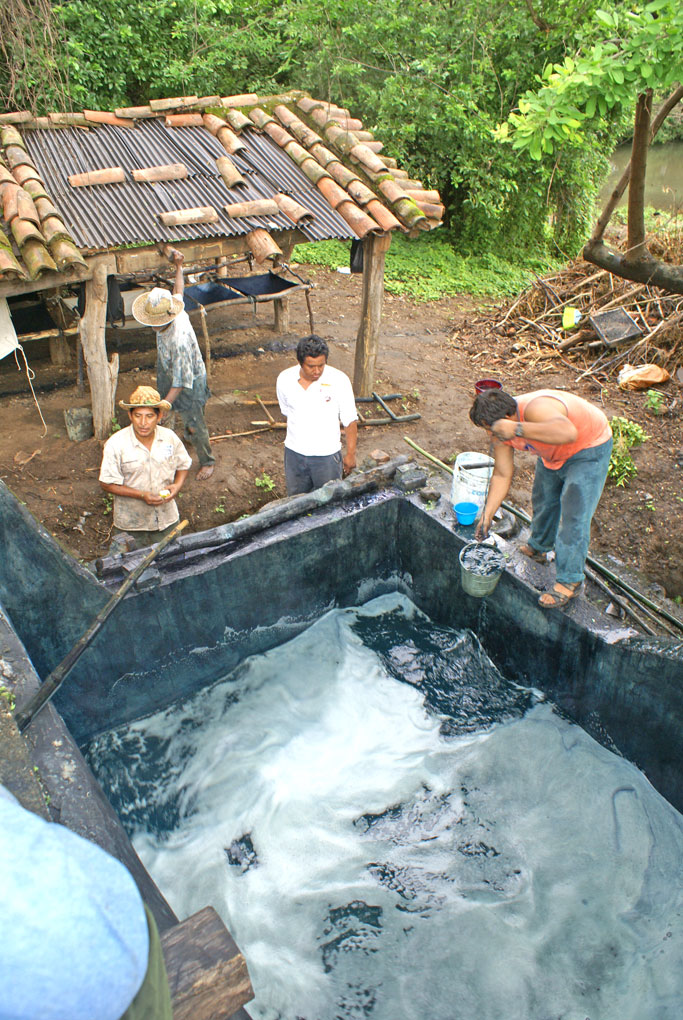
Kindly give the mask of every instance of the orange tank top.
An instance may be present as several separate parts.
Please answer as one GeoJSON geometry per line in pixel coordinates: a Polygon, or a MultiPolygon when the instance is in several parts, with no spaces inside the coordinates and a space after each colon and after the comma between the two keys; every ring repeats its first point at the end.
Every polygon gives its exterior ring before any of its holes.
{"type": "Polygon", "coordinates": [[[518,450],[530,452],[540,456],[544,466],[550,469],[558,469],[571,457],[579,451],[599,446],[613,437],[607,417],[599,408],[580,397],[566,392],[548,389],[530,392],[516,397],[519,420],[525,422],[524,412],[528,404],[538,397],[551,397],[561,402],[567,410],[568,418],[577,429],[578,435],[574,442],[556,445],[527,440],[523,437],[510,439],[507,444],[518,450]]]}

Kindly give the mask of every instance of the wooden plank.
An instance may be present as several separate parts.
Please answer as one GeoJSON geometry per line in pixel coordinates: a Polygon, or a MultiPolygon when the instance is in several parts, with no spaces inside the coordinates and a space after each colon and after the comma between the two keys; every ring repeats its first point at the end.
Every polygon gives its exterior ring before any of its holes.
{"type": "MultiPolygon", "coordinates": [[[[174,241],[172,245],[183,253],[186,263],[214,260],[221,257],[244,253],[249,250],[245,236],[228,238],[214,238],[206,240],[174,241]]],[[[169,270],[169,260],[155,247],[143,247],[136,249],[127,249],[116,252],[116,271],[120,274],[126,274],[147,271],[169,270]]]]}
{"type": "Polygon", "coordinates": [[[174,1020],[227,1020],[254,997],[253,990],[245,961],[236,944],[213,908],[208,906],[163,934],[161,940],[171,994],[174,1020]]]}
{"type": "Polygon", "coordinates": [[[92,274],[92,268],[77,267],[61,272],[47,272],[36,281],[0,280],[0,298],[5,297],[25,294],[63,286],[69,283],[78,282],[88,279],[92,274]]]}
{"type": "Polygon", "coordinates": [[[391,234],[381,236],[369,235],[363,241],[364,262],[361,313],[355,356],[353,386],[355,396],[370,396],[374,388],[375,366],[378,349],[384,291],[384,277],[385,255],[391,240],[391,234]]]}

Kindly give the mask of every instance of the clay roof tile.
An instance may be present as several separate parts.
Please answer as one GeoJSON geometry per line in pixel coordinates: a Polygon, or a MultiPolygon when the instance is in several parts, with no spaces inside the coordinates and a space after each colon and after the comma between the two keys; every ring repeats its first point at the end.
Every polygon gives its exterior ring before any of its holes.
{"type": "MultiPolygon", "coordinates": [[[[220,200],[211,187],[250,187],[244,194],[253,213],[254,201],[271,216],[276,208],[306,232],[306,224],[326,228],[319,199],[342,217],[356,236],[401,229],[411,234],[437,226],[445,211],[438,192],[408,177],[392,157],[379,157],[384,145],[344,108],[295,92],[262,100],[253,92],[235,96],[187,96],[152,100],[145,106],[118,108],[115,112],[95,111],[56,113],[35,119],[29,111],[0,114],[0,194],[11,220],[11,238],[0,233],[0,278],[38,275],[85,262],[67,226],[81,207],[64,205],[54,187],[53,174],[68,178],[73,188],[109,182],[120,200],[117,182],[130,189],[135,181],[167,180],[180,188],[193,184],[168,204],[187,208],[159,209],[159,217],[181,232],[195,223],[200,225],[200,234],[171,233],[170,237],[205,236],[203,223],[221,228],[220,200]],[[156,144],[161,136],[141,133],[160,130],[147,120],[156,120],[162,128],[206,128],[229,154],[238,153],[237,163],[213,153],[214,172],[200,169],[203,152],[196,163],[178,164],[183,172],[175,173],[172,150],[156,144]],[[71,174],[54,159],[61,143],[55,139],[56,149],[36,136],[37,147],[25,144],[32,131],[89,127],[107,143],[89,148],[85,129],[77,168],[84,173],[71,174]],[[294,181],[273,197],[271,159],[284,157],[268,148],[270,139],[292,160],[290,175],[298,168],[316,187],[317,199],[297,201],[306,194],[306,184],[298,193],[294,181]],[[110,146],[107,128],[132,127],[127,157],[119,146],[110,146]],[[136,159],[143,164],[153,151],[160,166],[134,168],[136,159]],[[98,170],[108,157],[122,165],[98,170]],[[241,153],[248,153],[248,175],[244,172],[241,153]],[[37,154],[50,155],[45,167],[37,154]],[[266,170],[265,189],[259,174],[266,170]]],[[[279,257],[280,250],[268,231],[251,231],[249,242],[259,253],[257,261],[279,257]]],[[[97,218],[99,188],[85,187],[82,199],[93,203],[91,213],[97,218]]],[[[81,239],[88,232],[85,221],[79,225],[81,239]]],[[[190,134],[181,136],[185,147],[190,134]]]]}
{"type": "Polygon", "coordinates": [[[336,209],[342,202],[349,200],[350,195],[330,177],[328,176],[322,178],[317,182],[317,186],[323,194],[332,207],[336,209]]]}

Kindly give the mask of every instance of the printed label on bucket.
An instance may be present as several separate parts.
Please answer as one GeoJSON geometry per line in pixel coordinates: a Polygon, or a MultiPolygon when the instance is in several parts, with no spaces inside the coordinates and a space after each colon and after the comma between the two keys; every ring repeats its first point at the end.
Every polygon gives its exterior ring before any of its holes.
{"type": "Polygon", "coordinates": [[[479,511],[483,508],[489,482],[493,469],[493,458],[478,452],[465,452],[458,455],[454,464],[451,494],[451,506],[465,502],[475,503],[479,511]]]}

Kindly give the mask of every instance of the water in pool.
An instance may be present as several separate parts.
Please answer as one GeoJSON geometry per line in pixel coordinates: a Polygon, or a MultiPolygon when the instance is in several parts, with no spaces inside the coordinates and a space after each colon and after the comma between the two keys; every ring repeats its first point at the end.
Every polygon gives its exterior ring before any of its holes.
{"type": "Polygon", "coordinates": [[[126,824],[143,861],[181,918],[210,903],[219,911],[246,958],[257,998],[247,1009],[258,1020],[679,1020],[683,1010],[680,865],[683,846],[683,819],[629,762],[603,748],[534,692],[504,680],[471,634],[435,626],[405,598],[385,596],[359,609],[333,611],[292,641],[252,660],[189,701],[97,739],[89,750],[90,761],[126,824]]]}

